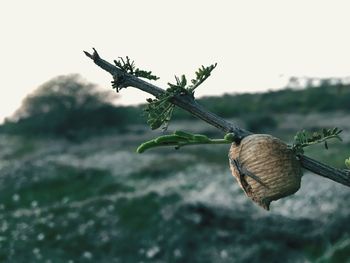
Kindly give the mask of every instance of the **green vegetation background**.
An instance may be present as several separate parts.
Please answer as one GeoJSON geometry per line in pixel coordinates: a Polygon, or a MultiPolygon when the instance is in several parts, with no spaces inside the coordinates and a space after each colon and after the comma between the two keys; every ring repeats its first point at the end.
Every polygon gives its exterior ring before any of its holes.
{"type": "MultiPolygon", "coordinates": [[[[295,195],[272,203],[272,212],[265,212],[247,199],[232,177],[228,168],[227,145],[186,147],[177,151],[173,149],[156,149],[139,156],[135,152],[136,147],[142,142],[159,135],[161,131],[150,131],[146,125],[142,107],[119,107],[112,103],[116,94],[103,92],[75,75],[57,77],[44,84],[25,99],[21,108],[0,127],[0,262],[350,262],[350,210],[349,206],[350,196],[348,188],[322,178],[308,174],[303,177],[302,188],[295,195]]],[[[296,131],[304,128],[308,130],[336,127],[343,129],[344,143],[331,142],[327,151],[320,146],[309,148],[305,154],[343,169],[345,159],[350,155],[350,86],[346,84],[325,82],[315,87],[287,89],[256,94],[228,94],[218,97],[200,98],[199,102],[210,110],[254,132],[272,134],[290,143],[296,131]]],[[[178,109],[169,128],[169,132],[179,129],[219,138],[224,136],[220,132],[178,109]]]]}

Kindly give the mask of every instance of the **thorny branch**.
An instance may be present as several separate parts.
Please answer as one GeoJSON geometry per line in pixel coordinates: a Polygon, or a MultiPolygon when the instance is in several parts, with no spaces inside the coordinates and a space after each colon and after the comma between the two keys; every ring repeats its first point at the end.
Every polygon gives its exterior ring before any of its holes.
{"type": "MultiPolygon", "coordinates": [[[[245,137],[253,133],[243,129],[236,125],[227,121],[226,120],[207,110],[195,101],[193,97],[184,94],[173,97],[170,101],[177,106],[189,112],[193,115],[212,125],[222,131],[227,133],[231,133],[235,134],[236,142],[240,142],[245,137]]],[[[94,63],[112,75],[114,80],[113,85],[119,89],[130,87],[136,88],[153,95],[153,96],[157,97],[164,93],[164,90],[154,85],[122,71],[118,68],[100,57],[96,50],[91,54],[85,51],[84,54],[94,61],[94,63]]],[[[315,160],[300,153],[298,157],[302,166],[306,169],[314,173],[344,185],[350,186],[350,170],[340,169],[335,168],[315,160]]]]}

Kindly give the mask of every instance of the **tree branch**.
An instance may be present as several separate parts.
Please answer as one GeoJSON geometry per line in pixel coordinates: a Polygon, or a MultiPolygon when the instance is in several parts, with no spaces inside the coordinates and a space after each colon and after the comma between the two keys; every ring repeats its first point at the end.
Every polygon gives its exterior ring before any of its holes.
{"type": "MultiPolygon", "coordinates": [[[[234,133],[237,142],[252,133],[243,129],[236,125],[227,121],[213,113],[208,111],[194,100],[193,97],[186,95],[177,95],[171,99],[171,102],[177,106],[189,112],[193,115],[212,125],[222,131],[228,133],[234,133]]],[[[84,50],[85,55],[94,61],[94,63],[112,75],[114,79],[114,83],[121,88],[128,87],[134,87],[157,97],[164,93],[164,90],[156,86],[124,72],[115,66],[101,58],[95,49],[92,55],[84,50]]],[[[304,155],[298,155],[302,167],[314,173],[327,178],[344,185],[350,186],[350,175],[349,170],[338,169],[317,161],[304,155]]]]}
{"type": "Polygon", "coordinates": [[[342,184],[348,186],[350,186],[350,170],[341,169],[335,168],[320,162],[304,155],[300,155],[298,156],[302,166],[306,169],[313,172],[314,173],[342,184]]]}
{"type": "MultiPolygon", "coordinates": [[[[195,116],[212,125],[220,130],[227,133],[229,132],[234,133],[238,141],[245,137],[251,133],[241,128],[236,125],[229,122],[213,113],[208,111],[195,101],[192,96],[184,95],[178,95],[171,99],[171,102],[177,106],[189,112],[195,116]]],[[[100,57],[95,49],[93,55],[85,51],[84,52],[87,56],[93,60],[95,64],[111,74],[118,85],[122,87],[126,87],[131,86],[146,92],[153,95],[157,97],[163,93],[164,93],[164,90],[156,86],[142,80],[132,75],[125,73],[115,66],[106,61],[100,57]]]]}

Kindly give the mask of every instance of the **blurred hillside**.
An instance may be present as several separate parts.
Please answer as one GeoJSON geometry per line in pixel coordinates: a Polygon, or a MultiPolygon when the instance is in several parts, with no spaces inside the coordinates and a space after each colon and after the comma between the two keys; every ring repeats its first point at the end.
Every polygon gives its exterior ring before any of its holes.
{"type": "MultiPolygon", "coordinates": [[[[0,262],[13,263],[109,262],[122,263],[148,262],[165,263],[171,262],[230,263],[280,263],[348,263],[350,258],[350,192],[348,187],[304,171],[301,189],[295,194],[272,203],[270,212],[263,210],[246,197],[229,171],[227,156],[229,145],[211,145],[184,147],[176,151],[171,148],[153,149],[141,155],[134,152],[139,144],[162,133],[148,128],[142,115],[142,107],[117,107],[111,103],[116,94],[102,92],[92,85],[83,81],[76,75],[57,77],[44,84],[25,99],[21,108],[0,129],[0,262]]],[[[344,159],[350,155],[350,93],[348,85],[329,84],[301,89],[292,88],[258,94],[241,94],[202,98],[199,102],[216,113],[252,131],[272,134],[290,143],[296,131],[304,128],[308,130],[335,127],[342,129],[343,142],[330,141],[328,151],[322,146],[309,147],[306,154],[324,162],[344,168],[344,159]]],[[[217,129],[178,110],[168,131],[181,130],[206,134],[211,137],[223,137],[217,129]]]]}
{"type": "MultiPolygon", "coordinates": [[[[103,92],[99,90],[92,84],[84,82],[76,75],[58,77],[45,83],[25,99],[20,107],[12,118],[8,118],[4,124],[0,126],[0,132],[10,134],[21,134],[37,136],[54,136],[70,138],[76,138],[116,131],[123,132],[128,131],[128,126],[136,124],[145,124],[143,110],[144,106],[130,107],[122,107],[113,105],[116,95],[112,90],[103,92]]],[[[303,88],[286,88],[281,90],[262,93],[227,94],[217,97],[205,97],[197,100],[209,110],[225,118],[242,118],[246,124],[246,128],[254,132],[263,132],[265,128],[272,128],[277,126],[275,116],[288,113],[299,114],[334,112],[350,112],[350,85],[344,84],[340,81],[324,81],[315,86],[307,86],[303,88]]],[[[181,120],[193,118],[189,113],[177,109],[174,115],[174,120],[181,120]]]]}
{"type": "Polygon", "coordinates": [[[12,134],[45,137],[58,137],[74,139],[83,138],[106,132],[119,131],[123,131],[125,126],[136,122],[141,123],[140,115],[137,109],[133,107],[117,107],[113,105],[113,101],[117,98],[117,94],[111,90],[102,91],[93,84],[86,82],[78,75],[66,75],[57,77],[43,84],[30,94],[24,99],[21,106],[11,118],[6,119],[4,124],[0,128],[0,132],[7,134],[12,134]]]}
{"type": "Polygon", "coordinates": [[[212,111],[217,112],[224,117],[243,116],[247,114],[255,114],[298,113],[302,114],[316,112],[343,111],[350,112],[350,85],[337,84],[333,85],[330,84],[326,86],[324,85],[313,87],[307,87],[300,89],[285,88],[285,89],[256,94],[228,94],[221,97],[210,97],[201,99],[202,104],[206,105],[212,111]]]}

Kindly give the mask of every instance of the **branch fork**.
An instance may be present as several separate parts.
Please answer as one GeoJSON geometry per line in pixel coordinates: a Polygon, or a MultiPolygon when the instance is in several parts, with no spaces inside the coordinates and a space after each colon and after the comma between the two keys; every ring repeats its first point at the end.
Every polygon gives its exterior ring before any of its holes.
{"type": "Polygon", "coordinates": [[[82,52],[86,53],[84,54],[93,60],[95,63],[99,58],[100,60],[100,57],[98,53],[95,48],[91,48],[93,49],[93,54],[88,53],[90,52],[84,51],[82,52]]]}

